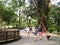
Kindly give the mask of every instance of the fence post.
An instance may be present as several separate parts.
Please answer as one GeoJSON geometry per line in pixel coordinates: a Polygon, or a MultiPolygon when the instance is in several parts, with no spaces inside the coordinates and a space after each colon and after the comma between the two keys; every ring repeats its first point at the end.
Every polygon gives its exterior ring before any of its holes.
{"type": "Polygon", "coordinates": [[[15,30],[14,32],[14,40],[15,38],[15,30]]]}
{"type": "Polygon", "coordinates": [[[19,36],[19,29],[18,31],[18,38],[19,36]]]}
{"type": "Polygon", "coordinates": [[[6,41],[7,43],[8,32],[6,30],[6,41]]]}

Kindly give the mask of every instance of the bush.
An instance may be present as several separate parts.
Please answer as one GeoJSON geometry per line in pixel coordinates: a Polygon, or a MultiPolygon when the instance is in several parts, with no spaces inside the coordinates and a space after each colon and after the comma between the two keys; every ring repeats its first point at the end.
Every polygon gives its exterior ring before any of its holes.
{"type": "Polygon", "coordinates": [[[48,28],[48,30],[51,34],[53,31],[57,31],[57,29],[56,28],[48,28]]]}

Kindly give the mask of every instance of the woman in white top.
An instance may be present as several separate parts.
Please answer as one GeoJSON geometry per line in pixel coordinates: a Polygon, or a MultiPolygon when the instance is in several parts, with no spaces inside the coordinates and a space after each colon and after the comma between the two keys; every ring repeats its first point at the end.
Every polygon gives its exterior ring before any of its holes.
{"type": "Polygon", "coordinates": [[[29,27],[26,27],[27,32],[27,36],[29,36],[29,27]]]}

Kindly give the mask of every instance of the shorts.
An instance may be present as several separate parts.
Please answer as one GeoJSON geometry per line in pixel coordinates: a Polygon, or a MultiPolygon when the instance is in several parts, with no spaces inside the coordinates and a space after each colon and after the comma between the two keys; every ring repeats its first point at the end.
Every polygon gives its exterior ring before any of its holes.
{"type": "Polygon", "coordinates": [[[40,37],[43,33],[42,32],[38,32],[38,33],[40,37]]]}

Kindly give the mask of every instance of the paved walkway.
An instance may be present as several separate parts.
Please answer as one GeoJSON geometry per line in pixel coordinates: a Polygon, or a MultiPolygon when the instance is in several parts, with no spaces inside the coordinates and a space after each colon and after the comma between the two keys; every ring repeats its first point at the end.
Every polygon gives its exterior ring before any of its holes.
{"type": "Polygon", "coordinates": [[[50,40],[47,40],[45,34],[43,34],[43,39],[41,40],[40,41],[38,37],[36,38],[34,38],[30,36],[31,37],[26,37],[26,32],[25,31],[21,31],[21,33],[22,39],[19,40],[11,43],[5,44],[3,45],[60,45],[60,38],[58,37],[51,36],[50,40]],[[36,42],[35,40],[36,39],[36,42]]]}

